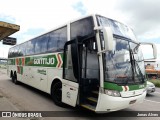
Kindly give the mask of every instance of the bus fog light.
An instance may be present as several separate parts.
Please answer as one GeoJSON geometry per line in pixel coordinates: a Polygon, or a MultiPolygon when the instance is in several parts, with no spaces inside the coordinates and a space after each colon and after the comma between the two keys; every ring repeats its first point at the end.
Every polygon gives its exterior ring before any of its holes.
{"type": "Polygon", "coordinates": [[[110,95],[108,96],[120,97],[120,95],[119,91],[111,90],[106,90],[105,88],[104,92],[105,90],[105,94],[110,95]]]}

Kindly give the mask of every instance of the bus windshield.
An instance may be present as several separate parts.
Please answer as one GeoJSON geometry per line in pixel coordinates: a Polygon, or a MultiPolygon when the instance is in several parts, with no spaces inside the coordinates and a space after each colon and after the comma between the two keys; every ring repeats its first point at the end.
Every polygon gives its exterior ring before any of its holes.
{"type": "MultiPolygon", "coordinates": [[[[142,53],[138,43],[131,29],[121,23],[119,23],[116,21],[106,18],[99,16],[98,17],[98,24],[101,26],[108,26],[112,28],[114,40],[114,48],[116,48],[112,51],[107,51],[104,56],[105,74],[105,81],[113,82],[119,84],[125,85],[130,84],[138,84],[144,82],[145,75],[144,62],[142,53]]],[[[103,34],[100,34],[101,41],[103,41],[103,34]]]]}
{"type": "Polygon", "coordinates": [[[127,26],[121,23],[111,19],[101,16],[99,16],[97,15],[98,24],[99,26],[103,26],[110,27],[112,29],[113,33],[114,34],[119,36],[123,36],[134,41],[137,41],[136,37],[133,32],[132,29],[131,29],[127,26]]]}

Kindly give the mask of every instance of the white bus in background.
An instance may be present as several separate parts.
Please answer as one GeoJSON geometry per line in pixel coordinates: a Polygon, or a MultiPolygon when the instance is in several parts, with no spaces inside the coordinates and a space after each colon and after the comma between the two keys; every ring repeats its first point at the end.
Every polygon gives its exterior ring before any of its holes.
{"type": "MultiPolygon", "coordinates": [[[[55,104],[60,105],[67,104],[73,106],[79,105],[95,112],[107,112],[114,111],[126,108],[134,104],[142,103],[146,95],[146,84],[144,62],[143,55],[140,48],[140,44],[129,27],[117,21],[98,15],[91,15],[71,22],[53,30],[37,37],[23,43],[10,48],[8,58],[8,74],[14,83],[21,82],[36,88],[51,95],[55,104]]],[[[153,44],[149,44],[153,47],[155,57],[156,51],[153,44]]]]}

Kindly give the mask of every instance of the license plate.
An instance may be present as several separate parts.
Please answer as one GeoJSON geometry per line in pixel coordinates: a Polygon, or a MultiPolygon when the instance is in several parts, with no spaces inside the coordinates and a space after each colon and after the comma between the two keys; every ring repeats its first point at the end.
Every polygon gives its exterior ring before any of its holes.
{"type": "Polygon", "coordinates": [[[129,102],[129,104],[133,104],[137,101],[135,100],[133,100],[129,102]]]}

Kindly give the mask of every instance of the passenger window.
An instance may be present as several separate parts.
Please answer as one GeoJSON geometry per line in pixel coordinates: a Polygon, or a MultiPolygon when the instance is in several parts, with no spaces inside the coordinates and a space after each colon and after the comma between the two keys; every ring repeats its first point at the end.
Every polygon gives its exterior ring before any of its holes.
{"type": "Polygon", "coordinates": [[[35,49],[34,48],[35,44],[35,40],[31,40],[27,42],[27,45],[26,49],[27,47],[26,51],[26,55],[31,55],[35,53],[35,49]]]}
{"type": "Polygon", "coordinates": [[[20,57],[21,56],[25,56],[26,54],[26,50],[25,52],[26,48],[25,50],[26,46],[26,43],[24,43],[20,45],[19,52],[20,57]]]}
{"type": "Polygon", "coordinates": [[[64,47],[64,45],[67,40],[67,27],[62,27],[64,28],[61,28],[51,32],[49,35],[50,35],[50,38],[48,42],[48,52],[50,52],[61,51],[64,47]]]}
{"type": "Polygon", "coordinates": [[[14,49],[14,57],[18,57],[19,55],[18,54],[19,50],[19,46],[16,46],[14,49]]]}
{"type": "Polygon", "coordinates": [[[93,18],[91,17],[86,18],[81,20],[79,20],[75,22],[71,23],[71,40],[77,38],[75,37],[82,36],[80,37],[88,36],[94,33],[93,28],[94,27],[93,22],[93,18]]]}
{"type": "Polygon", "coordinates": [[[40,53],[45,53],[47,50],[47,41],[48,43],[49,35],[47,34],[45,35],[44,35],[40,37],[39,36],[36,40],[35,47],[35,54],[40,53]]]}
{"type": "Polygon", "coordinates": [[[12,56],[12,48],[9,49],[8,58],[11,58],[12,56]]]}

